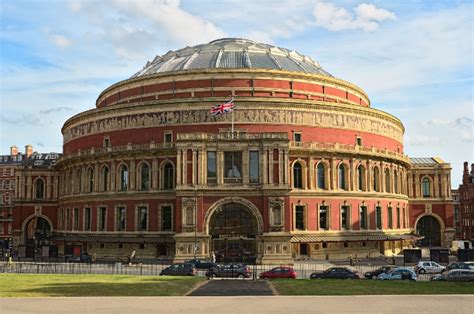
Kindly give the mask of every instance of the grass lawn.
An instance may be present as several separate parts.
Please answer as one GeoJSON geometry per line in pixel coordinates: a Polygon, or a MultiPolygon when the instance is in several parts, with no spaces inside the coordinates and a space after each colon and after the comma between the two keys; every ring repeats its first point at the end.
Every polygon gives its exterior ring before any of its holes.
{"type": "Polygon", "coordinates": [[[293,280],[282,279],[278,280],[273,280],[272,283],[278,292],[282,295],[377,295],[424,294],[474,294],[474,283],[434,282],[387,281],[371,280],[331,280],[327,279],[321,280],[309,280],[311,279],[293,280]]]}
{"type": "Polygon", "coordinates": [[[72,275],[22,274],[0,274],[0,297],[61,297],[84,296],[179,296],[185,294],[200,282],[206,279],[197,277],[138,276],[116,275],[72,275]]]}

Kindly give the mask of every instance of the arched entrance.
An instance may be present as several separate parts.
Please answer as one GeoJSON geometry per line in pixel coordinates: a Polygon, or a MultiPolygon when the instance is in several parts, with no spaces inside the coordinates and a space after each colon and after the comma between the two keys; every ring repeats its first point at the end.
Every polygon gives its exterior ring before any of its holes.
{"type": "Polygon", "coordinates": [[[419,241],[419,246],[441,246],[441,227],[439,221],[435,217],[431,216],[424,216],[419,219],[416,225],[416,233],[425,237],[419,241]]]}
{"type": "Polygon", "coordinates": [[[257,218],[251,210],[243,204],[231,202],[219,206],[211,215],[209,220],[208,231],[211,238],[211,250],[216,256],[217,262],[230,262],[234,261],[245,262],[254,262],[256,258],[257,252],[256,237],[259,231],[257,218]]]}
{"type": "Polygon", "coordinates": [[[34,245],[37,247],[43,245],[51,233],[51,226],[49,222],[44,218],[37,215],[27,222],[24,229],[24,238],[25,244],[30,245],[34,245]]]}

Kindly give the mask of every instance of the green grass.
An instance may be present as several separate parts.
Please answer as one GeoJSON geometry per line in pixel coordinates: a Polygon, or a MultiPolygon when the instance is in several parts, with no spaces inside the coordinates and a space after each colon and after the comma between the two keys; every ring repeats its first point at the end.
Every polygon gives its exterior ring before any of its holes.
{"type": "Polygon", "coordinates": [[[417,294],[474,294],[474,283],[434,282],[387,281],[369,280],[331,280],[327,279],[321,280],[313,280],[309,279],[297,280],[288,280],[282,279],[280,280],[273,280],[272,282],[277,291],[282,295],[394,295],[417,294]]]}
{"type": "Polygon", "coordinates": [[[34,274],[0,274],[0,297],[62,297],[85,296],[177,296],[184,295],[200,282],[206,279],[197,277],[138,276],[116,275],[56,275],[34,274]]]}

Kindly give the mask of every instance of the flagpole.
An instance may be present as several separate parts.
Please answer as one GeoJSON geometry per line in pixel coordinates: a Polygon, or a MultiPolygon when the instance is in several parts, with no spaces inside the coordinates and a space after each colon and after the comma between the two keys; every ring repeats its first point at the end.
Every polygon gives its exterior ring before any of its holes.
{"type": "Polygon", "coordinates": [[[231,115],[231,122],[232,120],[231,125],[232,140],[234,137],[234,121],[233,114],[234,110],[232,110],[231,115]]]}

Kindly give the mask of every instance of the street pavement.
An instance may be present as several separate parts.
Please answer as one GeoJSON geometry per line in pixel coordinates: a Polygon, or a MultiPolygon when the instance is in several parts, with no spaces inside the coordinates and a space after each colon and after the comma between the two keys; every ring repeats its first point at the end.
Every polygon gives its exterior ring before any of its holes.
{"type": "Polygon", "coordinates": [[[4,314],[17,313],[46,313],[50,314],[63,313],[114,313],[191,313],[195,314],[232,313],[361,313],[418,313],[472,313],[474,302],[474,295],[422,295],[418,296],[275,296],[194,297],[85,297],[63,298],[6,298],[0,299],[0,313],[4,314]]]}

